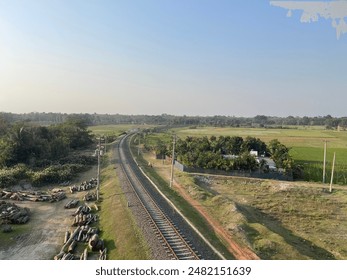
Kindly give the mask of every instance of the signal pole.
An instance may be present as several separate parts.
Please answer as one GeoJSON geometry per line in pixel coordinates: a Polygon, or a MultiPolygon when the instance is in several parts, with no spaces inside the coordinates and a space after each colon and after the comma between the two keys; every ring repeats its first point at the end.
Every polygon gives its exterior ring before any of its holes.
{"type": "Polygon", "coordinates": [[[175,156],[175,151],[176,139],[176,135],[174,135],[173,144],[172,158],[171,173],[170,184],[170,188],[172,188],[173,182],[174,172],[175,156]]]}

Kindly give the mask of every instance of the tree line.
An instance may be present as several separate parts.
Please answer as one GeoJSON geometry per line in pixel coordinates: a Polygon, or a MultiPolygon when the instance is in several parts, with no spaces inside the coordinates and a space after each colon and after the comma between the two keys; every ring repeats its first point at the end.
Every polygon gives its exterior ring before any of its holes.
{"type": "Polygon", "coordinates": [[[347,128],[347,117],[334,117],[330,115],[309,117],[309,116],[300,117],[296,116],[282,117],[259,115],[252,117],[220,116],[221,115],[211,116],[178,116],[166,114],[156,115],[133,115],[111,114],[76,114],[54,113],[27,113],[23,114],[5,113],[0,113],[0,118],[4,119],[9,123],[29,120],[36,123],[46,125],[62,123],[72,117],[77,117],[83,119],[88,126],[98,125],[121,124],[148,124],[157,125],[180,126],[201,126],[232,127],[269,127],[284,128],[287,126],[324,126],[329,129],[333,129],[338,127],[347,128]]]}

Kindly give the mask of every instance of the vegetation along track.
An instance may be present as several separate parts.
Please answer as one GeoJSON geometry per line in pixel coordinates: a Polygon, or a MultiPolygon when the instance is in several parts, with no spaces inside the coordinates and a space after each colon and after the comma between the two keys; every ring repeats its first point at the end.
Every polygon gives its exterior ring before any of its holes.
{"type": "Polygon", "coordinates": [[[218,257],[205,246],[202,241],[183,219],[156,191],[146,177],[142,174],[133,158],[132,157],[128,143],[128,135],[120,141],[119,147],[118,145],[121,166],[129,184],[131,185],[134,191],[148,216],[151,225],[155,233],[166,249],[170,258],[183,260],[210,259],[217,259],[218,257]]]}

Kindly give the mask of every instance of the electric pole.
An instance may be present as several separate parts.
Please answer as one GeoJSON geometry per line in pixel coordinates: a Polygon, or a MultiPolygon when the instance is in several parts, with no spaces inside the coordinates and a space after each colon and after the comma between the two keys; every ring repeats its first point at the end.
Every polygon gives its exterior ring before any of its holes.
{"type": "Polygon", "coordinates": [[[326,160],[327,144],[327,140],[324,140],[324,153],[323,168],[323,184],[325,184],[326,168],[326,160]]]}
{"type": "Polygon", "coordinates": [[[174,135],[173,144],[172,158],[171,173],[170,184],[170,188],[172,188],[173,182],[174,172],[175,156],[175,151],[176,139],[176,135],[174,135]]]}
{"type": "Polygon", "coordinates": [[[336,152],[334,152],[333,160],[332,169],[331,177],[330,188],[330,193],[332,192],[332,188],[333,180],[334,172],[335,162],[336,156],[336,152]]]}
{"type": "Polygon", "coordinates": [[[138,134],[138,157],[140,154],[140,134],[138,134]]]}
{"type": "Polygon", "coordinates": [[[98,158],[98,162],[97,175],[97,184],[96,191],[97,201],[99,201],[99,196],[100,180],[100,154],[101,140],[101,136],[99,139],[99,142],[97,151],[98,155],[97,154],[98,158]]]}

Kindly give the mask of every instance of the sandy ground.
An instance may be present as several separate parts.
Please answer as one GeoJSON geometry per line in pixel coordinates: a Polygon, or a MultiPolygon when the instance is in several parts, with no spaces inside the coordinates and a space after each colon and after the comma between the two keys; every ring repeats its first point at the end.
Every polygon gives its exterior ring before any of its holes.
{"type": "MultiPolygon", "coordinates": [[[[62,200],[62,201],[54,203],[32,202],[13,202],[21,207],[26,207],[30,209],[31,213],[29,222],[32,229],[30,232],[24,233],[15,237],[15,245],[10,247],[5,244],[0,246],[0,259],[17,260],[37,260],[52,259],[59,252],[63,242],[65,231],[70,229],[71,221],[71,214],[69,215],[70,210],[65,210],[64,206],[67,201],[67,199],[62,200]]],[[[14,230],[17,228],[13,225],[14,230]]]]}
{"type": "MultiPolygon", "coordinates": [[[[34,202],[26,201],[20,202],[9,200],[5,200],[16,204],[21,207],[26,207],[30,209],[31,213],[28,224],[31,230],[25,233],[16,236],[15,239],[14,245],[0,243],[0,260],[52,260],[56,254],[58,254],[63,245],[64,236],[66,231],[72,229],[71,225],[73,221],[73,217],[72,215],[75,209],[65,209],[64,206],[69,200],[83,197],[85,192],[70,194],[68,187],[58,187],[66,191],[67,198],[61,201],[52,203],[46,202],[34,202]]],[[[88,180],[96,175],[96,168],[92,168],[92,169],[82,174],[73,183],[78,184],[85,180],[88,180]]],[[[16,229],[14,224],[13,228],[16,229]]]]}

